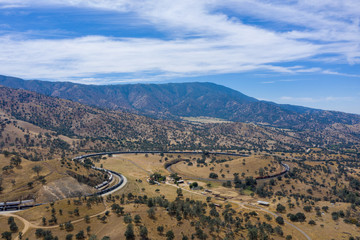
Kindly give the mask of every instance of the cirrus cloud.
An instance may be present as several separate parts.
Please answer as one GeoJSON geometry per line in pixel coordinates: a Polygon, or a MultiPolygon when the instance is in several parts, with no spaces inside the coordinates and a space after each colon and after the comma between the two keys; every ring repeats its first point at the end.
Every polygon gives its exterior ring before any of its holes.
{"type": "MultiPolygon", "coordinates": [[[[303,0],[287,2],[280,1],[244,0],[225,0],[173,1],[161,0],[157,1],[103,0],[2,0],[0,4],[0,8],[12,8],[61,7],[86,8],[116,12],[120,14],[131,14],[145,21],[166,34],[168,38],[150,38],[145,36],[134,38],[116,38],[102,35],[60,39],[30,38],[24,32],[0,34],[0,70],[2,74],[15,75],[27,78],[52,79],[94,79],[96,75],[106,74],[142,78],[150,77],[169,78],[176,76],[193,76],[251,71],[260,69],[283,73],[296,74],[314,72],[326,74],[343,74],[330,70],[317,67],[303,67],[297,68],[297,64],[286,68],[280,64],[301,61],[307,61],[327,59],[323,55],[332,55],[332,61],[358,65],[360,57],[359,23],[360,9],[356,0],[336,1],[309,1],[303,0]],[[246,17],[268,21],[270,25],[251,24],[244,21],[246,17]],[[287,27],[272,27],[280,23],[287,27]]],[[[357,77],[357,74],[350,74],[349,77],[357,77]]]]}

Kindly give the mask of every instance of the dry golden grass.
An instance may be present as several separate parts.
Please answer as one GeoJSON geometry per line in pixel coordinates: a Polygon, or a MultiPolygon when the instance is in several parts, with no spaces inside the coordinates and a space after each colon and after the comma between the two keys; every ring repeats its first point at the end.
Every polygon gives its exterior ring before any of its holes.
{"type": "MultiPolygon", "coordinates": [[[[261,221],[267,221],[264,216],[266,213],[255,207],[248,205],[248,203],[256,204],[257,199],[271,202],[270,207],[264,207],[276,213],[276,205],[281,202],[288,210],[281,215],[287,220],[286,213],[304,212],[306,216],[306,223],[292,223],[304,231],[313,239],[346,239],[350,236],[359,236],[359,229],[354,225],[346,224],[340,219],[334,222],[331,217],[331,211],[347,210],[350,205],[345,203],[337,203],[333,206],[328,202],[316,202],[314,206],[328,205],[330,210],[321,217],[317,217],[314,210],[306,214],[303,209],[304,203],[300,201],[298,207],[294,198],[290,198],[295,205],[293,209],[288,208],[288,197],[275,197],[263,199],[240,194],[239,190],[232,188],[223,188],[220,183],[211,182],[212,186],[210,189],[215,193],[229,197],[228,201],[217,200],[213,197],[212,201],[219,204],[231,203],[236,212],[246,213],[255,210],[259,215],[251,218],[252,224],[261,221]],[[316,221],[315,227],[308,224],[309,219],[316,221]]],[[[148,197],[163,196],[173,201],[176,197],[176,186],[166,184],[154,185],[147,184],[146,180],[151,173],[158,172],[166,175],[170,174],[164,168],[164,158],[166,157],[170,160],[178,158],[177,154],[161,156],[149,154],[146,158],[145,154],[128,154],[119,155],[100,160],[97,165],[102,164],[104,168],[116,171],[126,176],[128,180],[127,186],[114,194],[125,194],[132,193],[136,195],[147,195],[148,197]]],[[[75,205],[67,205],[67,200],[55,202],[54,208],[56,209],[59,222],[81,220],[78,222],[74,222],[75,229],[70,233],[75,235],[81,230],[85,231],[89,225],[91,234],[95,234],[99,237],[109,236],[113,239],[123,239],[126,226],[122,218],[111,213],[105,224],[94,216],[88,225],[81,219],[86,215],[91,215],[105,212],[104,204],[94,205],[92,209],[87,209],[86,205],[79,206],[80,216],[71,216],[68,211],[74,211],[75,205]],[[63,208],[63,216],[59,216],[58,210],[63,208]]],[[[184,219],[182,224],[177,225],[177,220],[169,216],[162,208],[158,208],[156,221],[149,219],[146,212],[148,208],[144,205],[132,204],[125,204],[125,211],[132,215],[139,214],[148,230],[150,239],[165,239],[165,236],[160,236],[156,230],[157,226],[164,225],[166,231],[172,228],[177,240],[185,232],[188,236],[196,231],[190,225],[190,221],[184,219]]],[[[326,174],[322,172],[303,172],[302,176],[308,180],[312,179],[321,182],[325,180],[328,187],[321,189],[314,189],[307,183],[297,180],[282,178],[282,180],[276,180],[277,184],[273,187],[272,192],[283,191],[288,196],[292,193],[298,193],[308,195],[307,189],[312,189],[314,197],[322,197],[326,195],[326,189],[334,185],[336,181],[330,180],[337,172],[337,165],[330,165],[333,172],[326,174]]],[[[51,208],[49,204],[19,213],[20,215],[34,223],[41,225],[41,217],[51,218],[51,208]]],[[[260,162],[271,164],[272,158],[262,159],[260,155],[252,157],[253,164],[247,157],[246,164],[242,165],[242,158],[222,163],[222,165],[239,162],[241,166],[249,167],[249,171],[255,172],[259,167],[260,162]]],[[[205,201],[207,196],[212,196],[211,194],[201,194],[202,190],[191,191],[187,185],[182,184],[184,198],[205,201]]],[[[292,235],[294,239],[305,239],[303,235],[290,225],[285,224],[283,227],[284,235],[292,235]]],[[[55,235],[63,238],[69,233],[57,227],[50,230],[55,235]]],[[[25,237],[34,238],[35,228],[26,233],[25,237]]],[[[326,163],[304,162],[312,167],[326,163]]],[[[341,187],[347,184],[341,177],[338,181],[341,187]]],[[[269,222],[273,227],[277,226],[273,216],[269,222]]],[[[288,162],[291,168],[299,167],[296,163],[288,162]]],[[[237,236],[241,238],[241,233],[245,238],[248,232],[244,230],[237,236]]],[[[187,159],[193,157],[190,155],[181,155],[180,158],[187,159]]],[[[198,181],[200,185],[205,187],[208,182],[198,181]]],[[[139,229],[135,226],[135,232],[139,238],[139,229]]],[[[273,234],[272,239],[284,239],[273,234]]],[[[219,237],[224,237],[224,233],[220,233],[219,237]]],[[[179,163],[181,167],[184,163],[179,163]]],[[[235,164],[231,168],[235,168],[235,164]]]]}
{"type": "MultiPolygon", "coordinates": [[[[190,224],[191,221],[197,221],[197,219],[183,219],[178,225],[176,218],[169,215],[166,210],[160,207],[157,207],[156,214],[156,219],[150,219],[147,214],[148,207],[146,205],[132,204],[123,205],[125,213],[130,213],[133,219],[135,215],[140,215],[141,219],[141,223],[135,224],[134,222],[134,230],[136,235],[136,239],[140,239],[139,232],[139,226],[146,226],[148,230],[148,235],[149,239],[166,239],[165,234],[160,235],[157,231],[157,227],[161,225],[164,226],[164,234],[171,229],[175,235],[175,239],[181,239],[182,235],[187,235],[189,238],[195,231],[195,227],[190,224]]],[[[100,238],[104,236],[108,236],[112,239],[124,239],[124,234],[127,225],[124,221],[124,217],[110,212],[110,213],[105,222],[103,222],[95,217],[91,218],[89,224],[84,221],[73,222],[74,230],[67,232],[66,230],[62,230],[58,227],[50,229],[54,236],[59,236],[61,240],[68,234],[76,235],[79,231],[83,230],[86,234],[86,230],[90,225],[90,230],[89,234],[95,234],[100,238]]],[[[255,217],[251,217],[251,221],[255,223],[264,221],[276,226],[274,218],[269,221],[265,220],[264,215],[267,213],[255,210],[259,214],[255,217]]],[[[246,213],[253,211],[253,210],[240,207],[237,204],[233,204],[233,208],[237,213],[234,215],[240,217],[246,213]]],[[[35,229],[32,229],[25,234],[25,238],[28,237],[31,239],[35,237],[35,229]]],[[[236,236],[240,238],[247,235],[247,230],[241,230],[236,236]]],[[[291,234],[291,230],[285,226],[283,227],[284,235],[291,234]]],[[[223,238],[225,235],[222,230],[220,233],[216,233],[212,236],[217,236],[223,238]]],[[[272,235],[272,239],[284,239],[276,235],[272,235]]],[[[300,235],[298,238],[296,233],[294,233],[294,239],[303,239],[300,235]]],[[[211,237],[208,228],[203,230],[211,237]]],[[[221,214],[222,210],[217,209],[221,214]]],[[[104,214],[99,215],[103,216],[104,214]]]]}
{"type": "MultiPolygon", "coordinates": [[[[142,154],[134,155],[135,154],[121,155],[111,157],[101,161],[96,165],[100,166],[102,164],[104,168],[113,170],[122,174],[128,179],[128,184],[123,189],[113,194],[126,194],[130,192],[134,194],[145,194],[151,197],[159,196],[164,195],[170,200],[174,200],[176,197],[176,187],[165,184],[158,185],[154,185],[148,184],[147,180],[150,173],[159,172],[168,175],[169,173],[164,169],[163,164],[159,162],[160,156],[158,155],[152,155],[150,153],[148,157],[146,157],[142,154]]],[[[205,196],[190,192],[184,191],[184,197],[188,197],[195,200],[205,200],[205,196]]]]}
{"type": "MultiPolygon", "coordinates": [[[[32,199],[37,197],[37,193],[45,186],[38,180],[38,174],[31,169],[35,166],[39,166],[43,169],[39,172],[39,176],[45,176],[46,184],[50,184],[53,182],[58,181],[62,179],[69,178],[69,176],[66,171],[70,170],[80,174],[87,176],[95,171],[91,169],[87,169],[80,165],[76,166],[73,162],[69,162],[70,166],[66,165],[62,166],[61,162],[58,160],[51,160],[36,162],[29,161],[23,158],[21,165],[10,170],[2,173],[3,188],[4,188],[0,195],[0,201],[8,201],[24,199],[32,199]],[[33,181],[33,186],[29,188],[28,183],[33,181]]],[[[0,154],[0,169],[7,165],[10,165],[10,160],[12,156],[6,157],[2,154],[0,154]]]]}
{"type": "Polygon", "coordinates": [[[298,212],[304,213],[306,217],[306,221],[302,223],[298,222],[292,222],[295,225],[301,229],[309,235],[313,239],[347,239],[351,236],[360,236],[360,229],[356,225],[344,223],[342,218],[339,218],[339,220],[333,221],[331,214],[332,212],[336,212],[341,210],[345,211],[350,208],[351,204],[347,203],[338,203],[332,204],[328,202],[321,201],[314,204],[316,205],[312,205],[312,212],[305,212],[302,208],[306,205],[311,205],[309,204],[303,204],[300,200],[298,206],[296,203],[296,199],[290,198],[291,202],[295,204],[295,207],[290,209],[288,206],[288,198],[281,198],[280,200],[276,199],[276,201],[272,203],[268,209],[276,213],[276,207],[279,202],[286,207],[286,212],[282,213],[283,218],[290,222],[286,215],[289,213],[295,214],[298,212]],[[329,209],[326,213],[321,209],[322,216],[320,217],[316,216],[316,212],[314,209],[316,206],[321,208],[328,205],[329,209]],[[317,223],[314,226],[307,223],[311,220],[313,220],[317,223]]]}
{"type": "Polygon", "coordinates": [[[77,198],[72,199],[66,199],[55,202],[53,207],[51,207],[50,203],[39,206],[15,213],[33,224],[37,225],[42,226],[42,219],[44,216],[47,220],[51,219],[52,212],[52,208],[54,208],[58,222],[58,224],[63,223],[68,221],[72,221],[82,219],[87,215],[91,216],[104,211],[107,207],[102,203],[97,204],[93,203],[90,208],[86,206],[86,202],[84,202],[80,205],[75,205],[73,200],[77,200],[77,198]],[[73,213],[76,208],[80,211],[78,216],[73,213]],[[59,210],[62,210],[62,216],[59,211],[59,210]]]}
{"type": "MultiPolygon", "coordinates": [[[[0,234],[6,231],[7,231],[11,232],[9,228],[8,221],[8,216],[5,216],[0,214],[0,234]]],[[[12,234],[12,237],[14,237],[18,235],[18,232],[20,232],[24,227],[24,226],[23,222],[16,218],[14,218],[15,222],[18,227],[18,231],[16,232],[12,234]]]]}
{"type": "Polygon", "coordinates": [[[315,148],[315,150],[311,150],[311,152],[307,153],[276,153],[283,158],[288,160],[297,159],[316,160],[346,160],[351,159],[353,158],[349,155],[345,154],[333,153],[329,153],[319,148],[315,148]]]}
{"type": "MultiPolygon", "coordinates": [[[[263,156],[255,155],[257,156],[243,157],[237,158],[232,160],[221,163],[217,163],[215,162],[211,163],[211,159],[206,159],[207,166],[201,164],[197,164],[196,160],[191,160],[193,165],[189,166],[187,162],[180,162],[171,166],[171,169],[175,172],[181,175],[197,178],[209,178],[209,173],[215,173],[219,175],[219,179],[228,180],[234,180],[234,174],[238,173],[240,178],[243,178],[247,176],[251,176],[255,177],[259,176],[259,169],[261,168],[265,169],[265,175],[270,175],[278,173],[282,171],[283,167],[276,161],[270,156],[263,156]],[[270,169],[274,169],[271,172],[270,169]]],[[[225,157],[218,157],[218,159],[228,159],[225,157]]]]}
{"type": "Polygon", "coordinates": [[[228,123],[232,122],[224,119],[216,118],[201,116],[199,117],[182,117],[180,118],[186,121],[198,123],[228,123]]]}

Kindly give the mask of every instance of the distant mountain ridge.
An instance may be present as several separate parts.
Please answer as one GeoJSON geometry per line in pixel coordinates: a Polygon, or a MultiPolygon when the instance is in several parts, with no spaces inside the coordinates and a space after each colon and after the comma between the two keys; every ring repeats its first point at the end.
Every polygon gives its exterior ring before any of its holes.
{"type": "Polygon", "coordinates": [[[87,85],[68,82],[54,82],[34,80],[26,80],[4,76],[0,76],[0,84],[8,87],[28,90],[54,97],[62,98],[78,102],[84,104],[114,110],[122,110],[158,118],[163,118],[178,119],[181,117],[193,117],[204,116],[224,119],[237,122],[251,122],[259,124],[264,124],[279,127],[298,129],[314,129],[323,128],[330,124],[339,123],[352,125],[360,123],[360,115],[314,109],[298,106],[278,104],[272,102],[262,101],[256,99],[245,95],[235,90],[219,85],[212,83],[201,83],[197,82],[191,83],[145,84],[103,85],[87,85]]]}

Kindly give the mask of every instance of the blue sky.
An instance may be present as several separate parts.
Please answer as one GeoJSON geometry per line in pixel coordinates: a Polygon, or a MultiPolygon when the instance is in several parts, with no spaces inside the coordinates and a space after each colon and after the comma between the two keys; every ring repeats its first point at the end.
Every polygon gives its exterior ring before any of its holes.
{"type": "Polygon", "coordinates": [[[233,88],[250,96],[279,103],[287,103],[331,110],[336,110],[360,114],[360,5],[357,0],[292,0],[288,1],[248,0],[200,0],[194,1],[160,0],[154,1],[106,0],[0,0],[0,74],[20,77],[26,79],[39,79],[55,81],[70,81],[88,84],[116,84],[121,83],[206,81],[213,82],[233,88]]]}

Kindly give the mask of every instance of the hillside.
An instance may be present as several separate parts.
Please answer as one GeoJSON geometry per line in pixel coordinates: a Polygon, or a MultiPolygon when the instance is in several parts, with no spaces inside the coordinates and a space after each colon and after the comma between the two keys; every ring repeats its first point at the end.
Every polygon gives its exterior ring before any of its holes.
{"type": "Polygon", "coordinates": [[[249,124],[238,123],[220,124],[195,124],[164,120],[155,120],[150,118],[129,113],[102,110],[66,100],[50,97],[29,91],[0,87],[0,106],[2,127],[0,132],[2,139],[0,143],[2,147],[18,149],[31,148],[38,152],[40,145],[43,152],[45,148],[51,148],[51,144],[45,145],[50,141],[41,141],[41,135],[47,132],[46,136],[50,136],[51,141],[58,141],[56,149],[60,147],[64,151],[75,150],[79,151],[90,147],[90,150],[103,151],[125,149],[160,149],[164,148],[177,149],[192,149],[221,147],[222,148],[252,149],[256,146],[261,146],[272,149],[275,145],[285,147],[295,145],[303,145],[298,139],[281,131],[249,124]],[[23,135],[28,135],[26,140],[23,135]]]}
{"type": "Polygon", "coordinates": [[[210,237],[217,239],[257,239],[248,237],[255,233],[267,239],[304,239],[307,235],[314,239],[345,239],[350,236],[358,236],[360,221],[358,213],[360,201],[359,191],[359,160],[360,124],[351,125],[340,123],[329,124],[317,131],[283,129],[249,123],[230,122],[216,123],[196,123],[155,119],[117,110],[100,109],[75,102],[24,90],[0,86],[0,163],[2,170],[2,199],[11,200],[22,198],[33,198],[40,202],[56,201],[10,215],[1,215],[0,220],[5,232],[12,237],[22,232],[23,238],[36,239],[76,238],[81,239],[123,239],[131,225],[136,239],[147,237],[151,239],[165,239],[172,233],[176,239],[191,239],[206,239],[210,237]],[[83,165],[68,161],[70,157],[81,155],[85,152],[121,150],[198,150],[233,151],[251,154],[247,157],[233,158],[216,154],[143,154],[114,154],[87,158],[97,166],[124,174],[128,181],[125,187],[112,195],[102,198],[88,198],[58,199],[92,193],[94,189],[79,182],[85,176],[94,177],[92,186],[102,181],[102,177],[93,173],[83,165]],[[166,176],[170,175],[165,162],[180,161],[170,169],[183,177],[186,182],[177,184],[169,177],[165,183],[151,185],[148,181],[150,172],[166,176]],[[253,181],[256,176],[280,173],[283,169],[279,164],[279,159],[290,166],[290,173],[267,180],[253,181]],[[268,208],[259,206],[257,200],[269,202],[268,208]],[[12,159],[21,158],[23,163],[16,167],[12,159]],[[9,221],[10,216],[15,217],[17,231],[9,221]],[[32,169],[38,164],[43,168],[38,174],[32,169]],[[216,174],[217,179],[207,181],[211,174],[216,174]],[[198,187],[190,188],[196,182],[198,187]],[[227,180],[222,183],[215,180],[227,180]]]}
{"type": "Polygon", "coordinates": [[[96,151],[147,149],[211,149],[258,150],[274,151],[287,150],[301,150],[314,145],[325,147],[330,146],[336,149],[347,148],[358,144],[360,131],[358,125],[333,124],[317,132],[307,130],[299,131],[292,131],[243,123],[219,123],[197,124],[167,120],[158,120],[125,112],[103,110],[67,100],[55,98],[24,90],[18,90],[0,86],[0,101],[1,123],[0,134],[1,138],[0,147],[12,150],[20,150],[34,152],[38,155],[42,152],[50,156],[60,149],[64,153],[89,150],[96,151]],[[41,137],[42,133],[48,136],[45,139],[41,137]]]}
{"type": "Polygon", "coordinates": [[[0,76],[0,85],[33,91],[50,96],[62,98],[78,102],[84,104],[114,110],[123,110],[134,113],[158,118],[175,119],[182,117],[198,117],[203,116],[223,119],[236,122],[249,122],[299,130],[307,129],[316,130],[323,129],[332,124],[336,123],[349,124],[351,125],[360,123],[360,115],[350,114],[332,111],[326,111],[291,105],[283,105],[265,101],[260,101],[245,95],[239,92],[223,86],[211,83],[180,83],[158,84],[135,84],[113,85],[101,85],[101,86],[77,84],[68,82],[52,82],[33,80],[25,80],[4,76],[0,76]]]}
{"type": "Polygon", "coordinates": [[[88,169],[81,165],[75,165],[71,161],[61,160],[35,161],[31,159],[33,161],[28,160],[13,153],[5,152],[5,154],[0,154],[0,168],[2,171],[0,185],[0,197],[1,201],[15,201],[21,199],[34,199],[37,203],[47,202],[70,197],[77,197],[80,195],[95,193],[93,186],[102,182],[107,176],[92,169],[88,169]],[[81,182],[75,177],[89,176],[89,175],[93,177],[88,178],[87,184],[81,182]],[[37,173],[36,168],[40,170],[37,173]]]}

